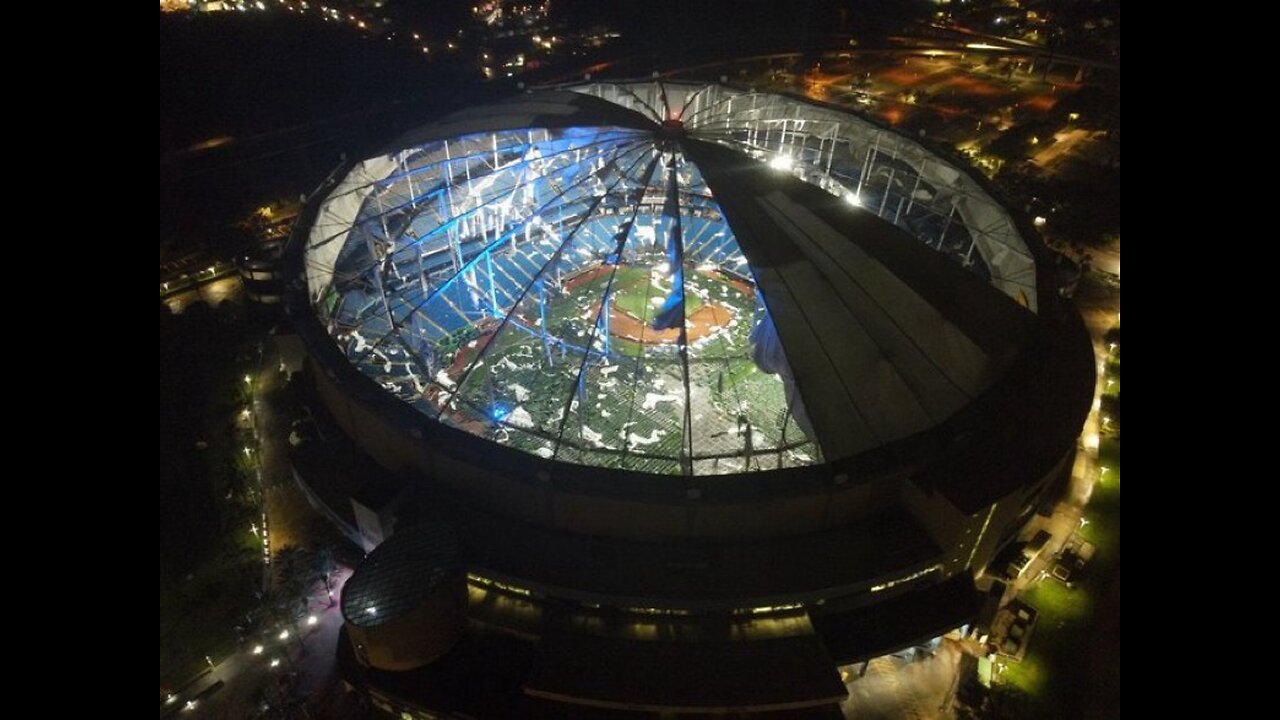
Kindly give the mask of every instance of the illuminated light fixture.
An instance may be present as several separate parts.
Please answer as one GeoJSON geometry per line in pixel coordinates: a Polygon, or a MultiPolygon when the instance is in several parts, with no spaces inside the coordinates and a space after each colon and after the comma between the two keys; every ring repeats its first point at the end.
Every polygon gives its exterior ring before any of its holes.
{"type": "Polygon", "coordinates": [[[942,565],[936,564],[916,572],[882,584],[876,585],[870,588],[870,592],[879,592],[909,581],[914,580],[925,575],[942,569],[942,565]]]}
{"type": "Polygon", "coordinates": [[[769,166],[777,170],[784,171],[790,171],[794,165],[794,161],[789,155],[778,155],[769,161],[769,166]]]}
{"type": "Polygon", "coordinates": [[[856,207],[860,207],[862,202],[859,193],[846,193],[845,198],[846,202],[851,205],[856,207]]]}
{"type": "Polygon", "coordinates": [[[793,603],[774,606],[767,606],[750,608],[747,613],[755,615],[787,611],[799,609],[804,606],[799,603],[793,603]]]}
{"type": "Polygon", "coordinates": [[[280,634],[278,635],[278,639],[283,640],[287,640],[289,636],[289,632],[286,628],[286,630],[282,630],[280,634]]]}
{"type": "Polygon", "coordinates": [[[270,663],[270,667],[273,668],[279,666],[280,662],[278,658],[276,659],[272,659],[270,663]]]}
{"type": "Polygon", "coordinates": [[[312,626],[316,625],[318,623],[318,619],[316,615],[313,614],[308,617],[307,621],[307,625],[312,626]]]}
{"type": "Polygon", "coordinates": [[[256,655],[260,655],[264,650],[264,645],[258,644],[253,647],[252,654],[256,655]]]}
{"type": "Polygon", "coordinates": [[[1047,221],[1045,217],[1041,216],[1036,216],[1033,221],[1034,225],[1037,227],[1043,227],[1047,221]]]}

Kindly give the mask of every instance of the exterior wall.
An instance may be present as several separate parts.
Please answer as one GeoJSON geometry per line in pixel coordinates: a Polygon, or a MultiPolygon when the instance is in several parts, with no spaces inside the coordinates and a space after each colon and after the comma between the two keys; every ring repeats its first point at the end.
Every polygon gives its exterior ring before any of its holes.
{"type": "Polygon", "coordinates": [[[988,512],[982,510],[972,515],[965,515],[939,493],[923,491],[913,482],[901,483],[900,498],[902,505],[940,547],[944,549],[944,554],[940,559],[944,566],[943,577],[948,577],[963,569],[988,512]]]}
{"type": "MultiPolygon", "coordinates": [[[[578,493],[556,488],[555,480],[542,481],[535,478],[536,459],[506,473],[454,458],[448,454],[432,451],[430,439],[412,437],[419,428],[401,428],[383,414],[370,408],[348,387],[336,381],[319,366],[315,375],[319,393],[341,428],[380,465],[395,474],[410,469],[429,480],[439,481],[479,500],[496,512],[531,522],[587,534],[642,539],[693,537],[723,539],[800,534],[842,525],[867,516],[893,501],[893,476],[870,483],[836,485],[807,479],[810,491],[785,496],[735,502],[708,498],[661,501],[649,497],[631,498],[578,493]]],[[[696,484],[715,486],[717,479],[698,477],[696,484]]],[[[480,461],[492,460],[481,454],[480,461]]]]}
{"type": "Polygon", "coordinates": [[[1041,500],[1040,495],[1065,473],[1070,473],[1074,461],[1075,451],[1074,447],[1069,449],[1060,461],[1036,482],[1025,487],[1022,492],[1001,502],[974,560],[973,569],[976,574],[986,567],[1009,540],[1016,536],[1018,528],[1013,527],[1013,524],[1023,525],[1034,516],[1034,506],[1041,500]],[[1032,512],[1026,513],[1023,521],[1017,522],[1029,506],[1032,512]]]}
{"type": "Polygon", "coordinates": [[[276,282],[280,280],[279,270],[274,267],[260,267],[246,266],[241,269],[240,273],[242,278],[246,280],[265,282],[276,282]]]}
{"type": "Polygon", "coordinates": [[[966,515],[949,502],[941,493],[926,492],[912,482],[903,483],[900,496],[903,506],[926,530],[939,546],[948,549],[944,557],[944,577],[966,569],[976,576],[981,573],[999,550],[1013,523],[1025,523],[1030,517],[1022,519],[1024,509],[1037,501],[1040,493],[1065,471],[1069,473],[1074,454],[1074,447],[1048,472],[1034,482],[1023,486],[989,506],[971,515],[966,515]]]}

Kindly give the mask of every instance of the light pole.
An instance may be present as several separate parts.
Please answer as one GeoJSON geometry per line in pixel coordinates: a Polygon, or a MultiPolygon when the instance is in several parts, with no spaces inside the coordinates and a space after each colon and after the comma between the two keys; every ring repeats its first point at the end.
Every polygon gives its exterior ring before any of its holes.
{"type": "Polygon", "coordinates": [[[328,607],[333,608],[335,601],[330,581],[330,571],[326,570],[322,575],[326,588],[328,599],[328,607]]]}

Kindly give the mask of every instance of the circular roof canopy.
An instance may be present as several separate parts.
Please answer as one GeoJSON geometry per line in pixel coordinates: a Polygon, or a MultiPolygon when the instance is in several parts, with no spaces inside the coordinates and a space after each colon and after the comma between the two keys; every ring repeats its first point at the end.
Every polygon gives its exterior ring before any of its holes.
{"type": "Polygon", "coordinates": [[[931,429],[985,391],[1011,362],[1034,320],[1038,300],[1034,258],[1008,215],[972,178],[910,140],[853,115],[791,98],[724,87],[656,82],[592,84],[529,93],[500,104],[464,111],[407,135],[389,152],[357,164],[322,202],[306,246],[306,278],[313,308],[353,366],[429,418],[549,460],[662,474],[726,474],[808,465],[855,455],[931,429]]]}
{"type": "Polygon", "coordinates": [[[372,627],[386,623],[411,611],[440,586],[451,573],[457,572],[457,541],[452,527],[441,524],[429,524],[399,530],[395,535],[396,542],[384,542],[369,554],[343,588],[341,607],[345,620],[359,627],[372,627]]]}

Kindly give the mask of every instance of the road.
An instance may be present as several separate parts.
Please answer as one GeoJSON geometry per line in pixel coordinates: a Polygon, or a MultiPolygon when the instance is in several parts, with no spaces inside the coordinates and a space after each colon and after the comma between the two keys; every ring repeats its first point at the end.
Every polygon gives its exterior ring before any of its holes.
{"type": "MultiPolygon", "coordinates": [[[[336,600],[352,570],[340,566],[331,580],[332,599],[324,584],[318,582],[309,589],[307,600],[308,612],[316,617],[316,623],[310,626],[305,615],[289,628],[274,625],[242,643],[241,648],[180,693],[179,699],[162,709],[162,713],[177,711],[179,717],[209,719],[258,717],[264,700],[277,702],[307,698],[334,685],[335,650],[342,619],[336,600]],[[221,690],[185,709],[187,701],[220,681],[225,683],[221,690]],[[286,628],[291,632],[287,640],[280,640],[279,633],[286,628]],[[257,644],[262,646],[261,654],[252,652],[257,644]],[[292,673],[292,687],[284,678],[292,673]]],[[[286,371],[299,369],[300,357],[282,356],[277,344],[270,338],[264,341],[260,369],[252,376],[253,400],[253,426],[255,430],[258,479],[265,498],[269,544],[272,555],[289,545],[315,546],[323,536],[324,522],[313,513],[294,484],[288,457],[289,422],[279,407],[287,376],[280,368],[283,360],[286,371]]]]}

